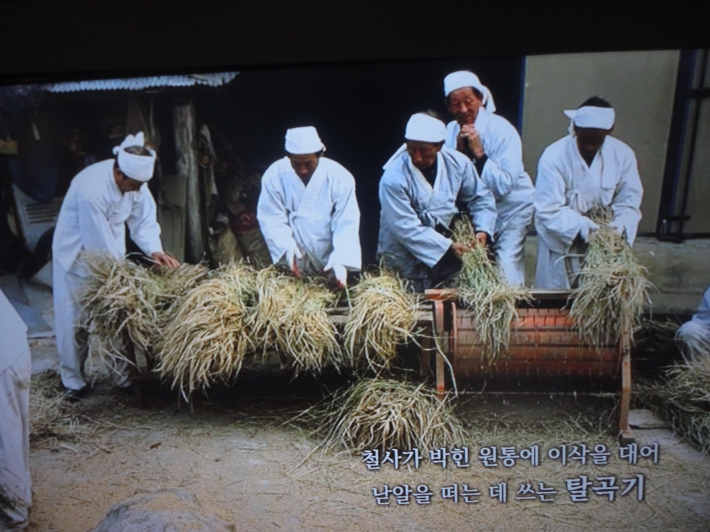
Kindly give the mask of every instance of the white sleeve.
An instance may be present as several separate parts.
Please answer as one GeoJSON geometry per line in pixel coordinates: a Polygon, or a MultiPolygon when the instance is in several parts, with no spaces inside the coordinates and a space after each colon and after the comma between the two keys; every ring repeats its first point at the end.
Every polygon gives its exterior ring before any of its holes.
{"type": "Polygon", "coordinates": [[[381,223],[389,225],[388,230],[395,235],[398,241],[419,261],[431,268],[438,263],[451,246],[452,241],[440,234],[433,228],[424,225],[412,206],[412,201],[403,186],[397,183],[392,183],[383,178],[380,183],[379,194],[381,205],[381,223]]]}
{"type": "Polygon", "coordinates": [[[283,256],[287,250],[297,246],[288,218],[283,191],[276,186],[278,179],[274,172],[268,169],[262,178],[262,187],[257,206],[257,219],[259,223],[260,229],[268,247],[273,263],[277,263],[283,256]]]}
{"type": "Polygon", "coordinates": [[[141,187],[137,200],[133,204],[132,211],[126,222],[130,231],[131,238],[140,248],[145,253],[149,256],[156,252],[162,252],[163,249],[160,237],[161,231],[160,227],[157,221],[157,209],[155,201],[151,193],[146,184],[141,187]]]}
{"type": "Polygon", "coordinates": [[[331,255],[331,261],[344,266],[351,270],[360,270],[362,261],[359,235],[360,213],[356,198],[354,178],[347,172],[334,188],[334,210],[331,220],[331,227],[333,251],[331,255]]]}
{"type": "Polygon", "coordinates": [[[640,207],[643,195],[643,188],[639,174],[638,167],[635,155],[631,152],[623,159],[621,173],[621,177],[617,185],[611,206],[614,213],[614,221],[626,231],[628,241],[631,246],[635,240],[639,223],[642,217],[640,207]]]}
{"type": "Polygon", "coordinates": [[[486,187],[484,182],[479,178],[475,168],[470,161],[466,161],[462,184],[459,194],[459,198],[467,208],[469,214],[474,227],[477,232],[486,232],[492,239],[494,235],[497,213],[495,199],[490,190],[486,187]]]}
{"type": "Polygon", "coordinates": [[[522,152],[522,143],[519,135],[512,126],[495,135],[495,145],[486,152],[487,159],[481,172],[481,177],[488,188],[492,191],[496,198],[504,198],[514,189],[519,176],[523,173],[522,152]]]}
{"type": "Polygon", "coordinates": [[[88,196],[82,201],[77,201],[77,207],[78,227],[80,228],[81,242],[83,250],[89,252],[98,252],[105,253],[107,252],[117,259],[123,258],[121,250],[115,248],[115,240],[110,223],[105,213],[105,206],[100,198],[88,196]]]}
{"type": "Polygon", "coordinates": [[[561,254],[567,253],[577,235],[578,235],[585,217],[578,213],[566,204],[566,188],[565,181],[554,159],[543,153],[539,161],[535,191],[535,227],[538,233],[552,251],[561,254]]]}

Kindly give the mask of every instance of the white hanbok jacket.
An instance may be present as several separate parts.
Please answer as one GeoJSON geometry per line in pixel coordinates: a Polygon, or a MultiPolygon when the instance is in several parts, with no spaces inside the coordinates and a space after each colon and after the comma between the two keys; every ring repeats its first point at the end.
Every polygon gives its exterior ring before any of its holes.
{"type": "Polygon", "coordinates": [[[496,209],[494,197],[479,177],[472,163],[465,155],[444,147],[437,155],[437,173],[433,187],[412,163],[408,153],[404,149],[388,162],[379,185],[379,194],[381,210],[377,257],[383,258],[386,265],[399,271],[406,279],[422,279],[428,276],[429,270],[439,262],[452,244],[452,240],[439,233],[435,228],[439,224],[448,228],[453,218],[459,211],[457,204],[459,200],[470,216],[475,229],[493,235],[496,222],[496,209]]]}
{"type": "Polygon", "coordinates": [[[81,286],[86,275],[85,269],[78,258],[83,251],[108,254],[118,259],[124,257],[126,250],[126,224],[129,228],[132,240],[148,255],[163,251],[156,214],[156,204],[146,184],[136,191],[122,193],[115,182],[113,170],[115,160],[111,159],[91,165],[75,176],[62,203],[53,238],[53,293],[55,313],[55,329],[62,381],[66,388],[80,390],[86,385],[82,372],[83,361],[86,355],[85,346],[79,345],[75,337],[76,327],[81,310],[76,300],[76,292],[81,286]]]}
{"type": "Polygon", "coordinates": [[[538,245],[537,266],[535,286],[539,288],[556,289],[570,289],[570,281],[567,274],[566,257],[581,228],[585,214],[596,205],[611,206],[614,214],[614,223],[625,231],[629,244],[633,245],[642,215],[640,209],[643,193],[643,189],[634,152],[629,146],[614,137],[608,136],[589,167],[582,157],[574,135],[568,135],[547,147],[539,159],[535,193],[535,226],[538,233],[538,245]]]}
{"type": "Polygon", "coordinates": [[[76,259],[82,251],[107,253],[118,259],[126,254],[126,225],[128,225],[132,240],[148,255],[163,251],[160,236],[160,227],[157,221],[156,204],[146,184],[138,191],[121,193],[115,181],[113,172],[114,158],[89,166],[74,177],[62,204],[53,239],[53,258],[59,262],[65,271],[76,273],[76,259]]]}
{"type": "Polygon", "coordinates": [[[359,234],[360,213],[355,193],[355,179],[343,166],[328,158],[320,157],[317,167],[306,186],[295,172],[287,156],[271,165],[262,177],[262,187],[257,208],[257,219],[274,263],[278,262],[295,243],[304,257],[296,262],[300,270],[307,272],[321,272],[330,259],[333,264],[340,264],[353,271],[360,270],[362,261],[359,234]]]}
{"type": "MultiPolygon", "coordinates": [[[[498,235],[512,225],[525,227],[532,221],[532,210],[534,189],[531,179],[524,169],[522,158],[522,144],[520,136],[514,126],[504,118],[481,107],[478,112],[474,125],[480,136],[487,159],[480,176],[485,185],[494,194],[497,210],[497,220],[495,234],[498,235]]],[[[461,127],[455,120],[447,125],[446,147],[456,150],[457,140],[461,127]]]]}

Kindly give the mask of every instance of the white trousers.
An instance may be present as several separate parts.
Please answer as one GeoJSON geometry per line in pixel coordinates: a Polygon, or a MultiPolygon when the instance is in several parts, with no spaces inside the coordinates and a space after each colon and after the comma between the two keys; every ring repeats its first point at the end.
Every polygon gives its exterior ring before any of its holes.
{"type": "Polygon", "coordinates": [[[530,208],[517,214],[505,224],[505,229],[496,234],[492,249],[495,253],[497,263],[501,268],[505,276],[509,283],[515,286],[525,286],[525,242],[528,225],[532,222],[533,210],[530,208]]]}
{"type": "Polygon", "coordinates": [[[68,389],[79,390],[86,386],[83,369],[88,353],[88,348],[86,340],[79,329],[78,325],[82,310],[76,300],[76,294],[83,281],[82,277],[74,273],[67,272],[58,261],[53,260],[53,292],[57,349],[60,365],[60,373],[63,385],[68,389]]]}
{"type": "Polygon", "coordinates": [[[29,524],[28,511],[32,501],[30,469],[29,468],[29,438],[30,430],[29,407],[29,394],[31,371],[31,359],[29,347],[22,353],[0,375],[0,447],[0,531],[21,531],[29,524]]]}

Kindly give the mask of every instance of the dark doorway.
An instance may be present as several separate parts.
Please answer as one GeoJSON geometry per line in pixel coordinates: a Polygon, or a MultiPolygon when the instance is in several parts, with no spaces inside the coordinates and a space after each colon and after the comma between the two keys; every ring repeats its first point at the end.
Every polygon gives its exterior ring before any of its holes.
{"type": "Polygon", "coordinates": [[[327,148],[326,155],[346,167],[356,178],[358,199],[362,217],[360,233],[365,266],[375,261],[379,222],[378,185],[383,165],[402,143],[406,123],[411,114],[430,109],[440,113],[444,122],[451,121],[443,102],[443,79],[448,73],[463,69],[473,70],[493,94],[498,113],[519,128],[524,57],[500,57],[292,68],[288,69],[244,71],[225,89],[201,93],[198,108],[201,120],[210,119],[229,138],[245,162],[255,171],[262,173],[273,162],[284,155],[284,135],[287,128],[309,125],[315,126],[327,148]]]}

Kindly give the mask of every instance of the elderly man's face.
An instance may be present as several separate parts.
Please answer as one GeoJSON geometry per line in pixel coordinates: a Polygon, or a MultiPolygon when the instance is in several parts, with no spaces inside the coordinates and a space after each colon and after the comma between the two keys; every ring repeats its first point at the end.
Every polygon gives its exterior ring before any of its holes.
{"type": "Polygon", "coordinates": [[[442,149],[443,143],[435,143],[407,140],[406,143],[408,153],[414,166],[421,171],[428,169],[435,163],[437,154],[442,149]]]}
{"type": "Polygon", "coordinates": [[[302,154],[300,155],[288,154],[293,169],[295,172],[304,183],[308,182],[317,168],[319,160],[319,156],[316,154],[302,154]]]}
{"type": "Polygon", "coordinates": [[[449,111],[460,125],[470,125],[474,123],[483,100],[477,96],[471,87],[466,87],[452,91],[446,101],[447,107],[449,111]]]}
{"type": "Polygon", "coordinates": [[[138,191],[144,183],[141,181],[131,178],[127,176],[119,169],[115,169],[115,180],[118,187],[121,192],[125,192],[138,191]]]}
{"type": "Polygon", "coordinates": [[[602,146],[606,137],[612,131],[610,130],[594,128],[582,128],[574,126],[578,148],[584,159],[593,159],[596,154],[602,146]]]}

